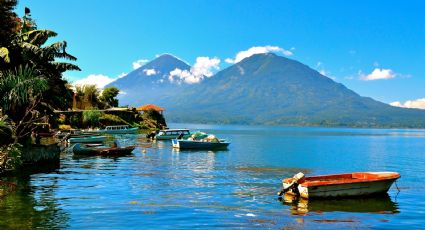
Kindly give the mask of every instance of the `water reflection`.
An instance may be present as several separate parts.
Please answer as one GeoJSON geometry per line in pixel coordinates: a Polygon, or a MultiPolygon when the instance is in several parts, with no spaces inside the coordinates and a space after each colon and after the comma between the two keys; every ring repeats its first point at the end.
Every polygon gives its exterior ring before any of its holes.
{"type": "Polygon", "coordinates": [[[309,212],[315,212],[319,213],[328,212],[351,212],[366,213],[389,214],[394,214],[399,213],[398,206],[396,202],[392,201],[389,195],[385,194],[380,196],[375,197],[361,198],[337,199],[325,199],[315,200],[297,199],[293,196],[289,195],[285,195],[281,200],[282,204],[290,207],[291,214],[296,215],[304,215],[309,212]]]}
{"type": "Polygon", "coordinates": [[[50,198],[54,197],[54,192],[58,182],[57,180],[49,181],[53,184],[47,185],[43,185],[41,189],[30,185],[30,178],[15,178],[16,181],[19,187],[18,191],[0,199],[0,211],[1,215],[0,222],[0,229],[59,229],[68,227],[69,216],[65,211],[60,208],[57,200],[50,198]]]}

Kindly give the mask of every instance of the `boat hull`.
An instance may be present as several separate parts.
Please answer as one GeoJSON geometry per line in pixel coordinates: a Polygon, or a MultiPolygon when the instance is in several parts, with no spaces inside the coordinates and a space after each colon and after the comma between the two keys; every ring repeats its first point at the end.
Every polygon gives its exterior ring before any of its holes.
{"type": "MultiPolygon", "coordinates": [[[[155,139],[158,140],[170,140],[175,139],[180,135],[176,134],[178,135],[169,135],[155,136],[155,139]]],[[[183,137],[181,138],[186,139],[188,138],[192,135],[188,134],[187,135],[183,135],[183,137]]]]}
{"type": "Polygon", "coordinates": [[[81,144],[76,144],[73,148],[73,153],[76,155],[82,155],[91,156],[95,155],[114,156],[119,156],[131,154],[132,152],[135,148],[135,146],[131,146],[119,148],[112,148],[103,146],[95,147],[85,147],[81,144]]]}
{"type": "MultiPolygon", "coordinates": [[[[297,191],[301,197],[306,199],[315,198],[329,198],[346,197],[367,196],[371,196],[387,192],[395,180],[396,180],[400,177],[398,173],[392,173],[388,172],[378,173],[369,172],[363,173],[344,174],[336,175],[312,177],[306,177],[305,181],[297,186],[298,191],[294,190],[286,192],[291,195],[296,195],[297,191]]],[[[283,186],[288,185],[290,179],[283,182],[283,186]]]]}
{"type": "Polygon", "coordinates": [[[181,140],[173,139],[172,142],[173,142],[173,146],[174,148],[185,149],[201,149],[205,150],[218,149],[226,149],[229,145],[231,143],[227,142],[209,142],[197,141],[185,140],[181,140]]]}

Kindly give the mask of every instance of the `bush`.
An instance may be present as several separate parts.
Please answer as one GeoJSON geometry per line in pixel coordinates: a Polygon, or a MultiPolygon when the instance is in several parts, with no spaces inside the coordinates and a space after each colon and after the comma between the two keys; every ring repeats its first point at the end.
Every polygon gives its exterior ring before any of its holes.
{"type": "Polygon", "coordinates": [[[145,111],[142,116],[143,124],[146,127],[150,129],[161,129],[164,127],[166,127],[166,123],[164,118],[162,114],[155,110],[147,110],[149,111],[145,111]]]}
{"type": "Polygon", "coordinates": [[[70,116],[69,121],[71,126],[74,127],[81,127],[81,119],[80,114],[74,114],[70,116]]]}
{"type": "Polygon", "coordinates": [[[99,118],[99,122],[103,125],[105,126],[116,125],[129,125],[129,123],[120,117],[115,115],[109,114],[101,114],[103,115],[99,118]]]}
{"type": "Polygon", "coordinates": [[[18,144],[11,144],[6,146],[0,147],[0,174],[1,174],[7,171],[13,171],[20,167],[22,164],[22,158],[21,160],[22,152],[22,146],[18,144]]]}
{"type": "Polygon", "coordinates": [[[93,110],[85,110],[87,111],[83,111],[83,125],[87,127],[89,126],[92,127],[98,127],[99,125],[100,118],[103,114],[102,112],[93,110]]]}

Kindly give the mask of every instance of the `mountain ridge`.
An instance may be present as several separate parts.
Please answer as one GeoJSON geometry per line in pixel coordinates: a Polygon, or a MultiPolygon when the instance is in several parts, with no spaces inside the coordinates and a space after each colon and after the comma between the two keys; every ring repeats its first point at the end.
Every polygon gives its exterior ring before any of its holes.
{"type": "Polygon", "coordinates": [[[183,84],[179,85],[168,83],[164,88],[168,92],[155,92],[154,88],[147,87],[145,93],[157,95],[148,99],[145,103],[154,103],[167,108],[166,116],[169,121],[182,122],[225,123],[284,125],[378,127],[425,127],[425,111],[413,110],[394,107],[367,97],[363,97],[341,84],[336,82],[312,69],[303,63],[273,54],[257,54],[247,58],[221,71],[197,84],[183,84]]]}

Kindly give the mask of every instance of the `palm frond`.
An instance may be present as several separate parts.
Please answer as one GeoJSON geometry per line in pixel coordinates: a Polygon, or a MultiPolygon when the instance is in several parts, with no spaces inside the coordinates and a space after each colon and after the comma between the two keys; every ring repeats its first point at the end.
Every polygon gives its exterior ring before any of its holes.
{"type": "Polygon", "coordinates": [[[34,97],[41,94],[48,89],[48,84],[47,80],[37,74],[32,68],[25,66],[21,66],[13,71],[8,71],[2,74],[3,76],[0,80],[0,99],[0,104],[3,108],[7,110],[14,106],[18,106],[27,103],[34,97]]]}
{"type": "Polygon", "coordinates": [[[39,46],[43,45],[48,39],[48,38],[52,37],[57,36],[57,33],[53,31],[49,30],[32,30],[28,32],[27,32],[24,34],[23,35],[28,42],[33,44],[39,46]]]}
{"type": "Polygon", "coordinates": [[[63,72],[71,70],[81,71],[81,69],[76,65],[70,63],[58,62],[52,62],[51,64],[53,65],[55,69],[61,72],[63,72]]]}

